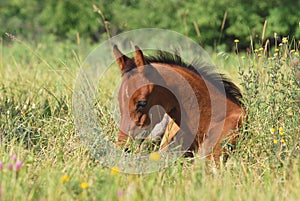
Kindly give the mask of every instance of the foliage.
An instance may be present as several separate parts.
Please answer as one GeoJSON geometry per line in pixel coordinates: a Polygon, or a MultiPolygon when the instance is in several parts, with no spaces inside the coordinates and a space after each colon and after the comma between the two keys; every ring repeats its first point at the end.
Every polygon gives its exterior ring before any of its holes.
{"type": "MultiPolygon", "coordinates": [[[[216,167],[212,161],[182,159],[165,170],[147,175],[123,175],[116,167],[111,170],[102,166],[99,162],[92,159],[75,132],[71,98],[73,82],[86,51],[81,46],[70,43],[55,43],[50,40],[43,43],[33,44],[23,43],[17,39],[8,46],[2,46],[0,57],[0,162],[0,200],[200,200],[299,200],[300,177],[299,132],[299,105],[295,102],[299,94],[299,87],[295,78],[295,72],[298,67],[299,50],[289,46],[292,42],[285,39],[284,43],[272,50],[258,49],[248,55],[241,54],[235,55],[226,53],[216,55],[215,60],[223,70],[235,75],[235,80],[243,87],[244,101],[248,116],[247,124],[241,131],[244,135],[239,142],[236,152],[231,154],[227,162],[216,167]],[[22,166],[17,166],[17,161],[21,161],[22,166]]],[[[107,102],[106,90],[111,92],[112,81],[109,77],[101,102],[107,102]]],[[[110,132],[115,129],[113,124],[107,123],[105,131],[110,132]]],[[[103,110],[104,116],[110,116],[109,111],[103,110]]],[[[238,42],[235,48],[239,48],[238,42]]]]}
{"type": "Polygon", "coordinates": [[[43,39],[43,34],[53,34],[57,38],[61,40],[71,39],[75,41],[77,33],[83,38],[87,40],[97,41],[106,39],[105,34],[105,27],[104,23],[109,23],[109,27],[112,35],[125,31],[133,29],[153,27],[158,28],[170,29],[187,35],[203,45],[213,46],[218,47],[225,44],[231,50],[233,38],[245,38],[240,45],[241,49],[247,47],[250,41],[250,36],[257,43],[263,44],[266,38],[273,38],[275,32],[279,36],[289,33],[291,37],[300,38],[300,29],[299,25],[300,13],[298,9],[300,6],[300,2],[292,0],[285,1],[275,0],[262,1],[256,0],[251,1],[237,0],[220,0],[216,1],[202,0],[185,1],[175,0],[166,1],[152,0],[141,1],[133,0],[114,0],[98,1],[94,0],[86,1],[72,1],[68,0],[64,1],[53,0],[47,1],[29,0],[25,1],[15,0],[10,1],[3,1],[0,5],[0,34],[7,32],[30,39],[39,40],[43,39]],[[97,6],[105,17],[103,20],[99,13],[94,12],[93,5],[97,6]],[[267,27],[263,38],[264,26],[264,21],[267,21],[267,27]]]}

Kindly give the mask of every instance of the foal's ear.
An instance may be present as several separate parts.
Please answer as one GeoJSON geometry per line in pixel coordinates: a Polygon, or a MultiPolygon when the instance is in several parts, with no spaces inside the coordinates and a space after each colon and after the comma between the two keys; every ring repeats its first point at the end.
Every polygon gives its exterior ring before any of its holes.
{"type": "Polygon", "coordinates": [[[142,66],[146,65],[146,63],[143,53],[138,46],[135,46],[135,51],[136,49],[135,54],[135,61],[137,68],[138,66],[142,66]]]}
{"type": "Polygon", "coordinates": [[[123,73],[130,70],[131,69],[135,67],[135,65],[133,61],[125,55],[118,49],[117,45],[114,45],[113,50],[115,56],[120,69],[122,73],[123,73]]]}

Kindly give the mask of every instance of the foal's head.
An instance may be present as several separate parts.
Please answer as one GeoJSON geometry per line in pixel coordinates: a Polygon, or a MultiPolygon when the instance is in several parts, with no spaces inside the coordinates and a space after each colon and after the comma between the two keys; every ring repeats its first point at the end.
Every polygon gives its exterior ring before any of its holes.
{"type": "Polygon", "coordinates": [[[117,60],[118,65],[122,74],[122,81],[118,96],[121,114],[121,119],[120,130],[118,138],[118,145],[122,145],[129,135],[133,138],[137,137],[137,135],[148,129],[161,120],[164,113],[162,109],[156,106],[158,100],[156,92],[158,87],[153,82],[153,80],[158,80],[160,76],[153,66],[147,63],[141,50],[136,45],[135,56],[133,59],[129,58],[121,53],[117,46],[114,46],[114,54],[117,60]]]}

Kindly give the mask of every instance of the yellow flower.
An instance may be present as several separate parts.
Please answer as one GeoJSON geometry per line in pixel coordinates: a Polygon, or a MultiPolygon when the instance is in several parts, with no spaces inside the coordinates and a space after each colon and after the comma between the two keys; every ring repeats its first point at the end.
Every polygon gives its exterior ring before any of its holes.
{"type": "Polygon", "coordinates": [[[262,47],[258,49],[261,51],[263,51],[265,49],[262,47]]]}
{"type": "Polygon", "coordinates": [[[86,182],[82,182],[80,185],[81,188],[83,189],[87,189],[89,186],[90,185],[86,182]]]}
{"type": "Polygon", "coordinates": [[[285,140],[283,139],[279,140],[282,142],[280,143],[285,143],[285,140]]]}
{"type": "Polygon", "coordinates": [[[258,51],[258,49],[256,49],[255,48],[254,53],[257,53],[258,51]]]}
{"type": "Polygon", "coordinates": [[[293,53],[298,56],[299,54],[298,50],[297,52],[293,53]]]}
{"type": "Polygon", "coordinates": [[[65,183],[69,181],[70,179],[71,178],[67,175],[63,175],[61,178],[61,183],[65,183]]]}
{"type": "Polygon", "coordinates": [[[287,43],[288,42],[288,38],[287,37],[283,37],[282,39],[282,43],[287,43]]]}
{"type": "Polygon", "coordinates": [[[239,43],[239,39],[235,39],[234,41],[235,43],[239,43]]]}
{"type": "Polygon", "coordinates": [[[256,55],[259,57],[260,57],[263,55],[261,54],[256,55]]]}
{"type": "Polygon", "coordinates": [[[279,133],[282,137],[284,134],[283,129],[284,131],[283,127],[279,127],[278,131],[279,129],[279,133]]]}
{"type": "Polygon", "coordinates": [[[241,56],[241,59],[245,59],[245,56],[241,56]]]}
{"type": "Polygon", "coordinates": [[[112,175],[116,175],[120,173],[120,171],[118,167],[115,166],[111,168],[111,173],[112,175]]]}
{"type": "Polygon", "coordinates": [[[152,152],[151,154],[150,152],[149,159],[155,161],[159,161],[161,158],[160,154],[157,152],[152,152]]]}
{"type": "Polygon", "coordinates": [[[275,52],[278,52],[280,50],[277,48],[275,48],[275,52]]]}
{"type": "Polygon", "coordinates": [[[278,144],[278,140],[274,139],[273,142],[274,144],[278,144]]]}
{"type": "Polygon", "coordinates": [[[289,52],[294,53],[295,51],[295,49],[293,49],[289,52]]]}
{"type": "Polygon", "coordinates": [[[275,129],[274,128],[270,128],[271,135],[272,134],[276,133],[275,132],[275,129]]]}

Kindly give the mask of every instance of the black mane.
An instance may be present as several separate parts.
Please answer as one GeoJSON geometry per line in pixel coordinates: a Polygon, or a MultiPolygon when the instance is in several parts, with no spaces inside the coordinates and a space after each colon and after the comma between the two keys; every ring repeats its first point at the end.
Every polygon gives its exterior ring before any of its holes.
{"type": "Polygon", "coordinates": [[[240,106],[242,106],[242,101],[241,103],[242,95],[240,89],[223,74],[217,73],[219,72],[214,71],[215,67],[211,65],[210,66],[204,65],[199,61],[193,62],[190,64],[185,63],[182,59],[181,57],[176,54],[172,54],[168,52],[160,51],[158,51],[158,54],[154,56],[146,56],[145,58],[148,63],[163,63],[167,64],[180,66],[184,68],[186,68],[199,75],[211,83],[215,86],[221,91],[225,90],[226,96],[232,101],[240,106]]]}

